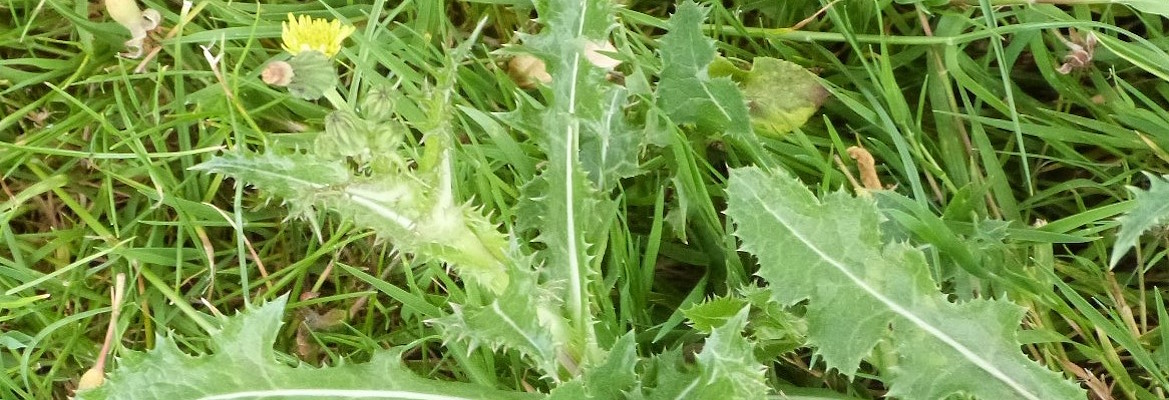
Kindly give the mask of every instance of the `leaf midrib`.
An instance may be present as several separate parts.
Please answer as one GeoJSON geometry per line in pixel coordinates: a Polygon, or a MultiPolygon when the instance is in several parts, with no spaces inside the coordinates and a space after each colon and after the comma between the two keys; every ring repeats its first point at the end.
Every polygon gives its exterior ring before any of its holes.
{"type": "Polygon", "coordinates": [[[888,298],[866,283],[850,271],[844,263],[832,257],[798,231],[774,209],[770,205],[752,185],[745,185],[747,190],[768,213],[797,239],[821,258],[842,273],[859,288],[898,315],[904,318],[960,353],[976,366],[998,379],[1027,399],[1036,400],[1042,400],[1039,396],[1030,392],[1020,383],[1016,381],[999,369],[995,368],[993,364],[945,333],[945,332],[913,314],[909,309],[888,298]]]}

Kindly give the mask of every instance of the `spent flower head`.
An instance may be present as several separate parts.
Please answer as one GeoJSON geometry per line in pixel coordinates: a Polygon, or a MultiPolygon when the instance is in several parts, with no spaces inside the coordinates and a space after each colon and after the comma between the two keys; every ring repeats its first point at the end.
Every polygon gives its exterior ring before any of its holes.
{"type": "Polygon", "coordinates": [[[130,31],[132,38],[125,42],[125,46],[130,50],[122,55],[129,58],[138,58],[143,53],[143,45],[148,32],[158,27],[161,20],[161,15],[157,10],[151,9],[143,10],[138,7],[137,0],[105,0],[104,3],[109,16],[118,23],[130,31]]]}
{"type": "Polygon", "coordinates": [[[324,54],[328,57],[333,57],[339,52],[343,41],[356,30],[352,25],[343,25],[337,20],[330,21],[323,19],[314,19],[303,14],[298,18],[289,12],[288,16],[289,20],[282,24],[282,31],[283,49],[293,55],[306,51],[316,51],[324,54]]]}

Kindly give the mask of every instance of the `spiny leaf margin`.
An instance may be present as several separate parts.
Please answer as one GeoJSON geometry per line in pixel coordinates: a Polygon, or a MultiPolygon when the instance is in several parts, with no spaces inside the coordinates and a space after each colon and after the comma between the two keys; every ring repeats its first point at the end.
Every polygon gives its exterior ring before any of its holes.
{"type": "Polygon", "coordinates": [[[1159,176],[1146,173],[1150,181],[1150,186],[1148,190],[1143,190],[1129,185],[1128,189],[1132,194],[1134,207],[1118,219],[1120,226],[1110,259],[1109,268],[1114,268],[1123,256],[1135,246],[1141,234],[1164,224],[1169,220],[1169,175],[1159,176]]]}
{"type": "Polygon", "coordinates": [[[211,334],[211,355],[191,356],[180,350],[172,337],[159,337],[156,348],[144,353],[131,351],[119,360],[119,367],[110,374],[104,385],[92,390],[78,392],[76,400],[144,400],[151,399],[196,400],[286,397],[307,398],[458,399],[531,399],[539,397],[522,393],[505,392],[466,383],[437,381],[419,377],[401,365],[399,351],[378,351],[368,363],[319,368],[303,365],[294,367],[278,362],[273,347],[280,327],[287,296],[282,297],[231,317],[222,317],[220,330],[211,334]]]}
{"type": "Polygon", "coordinates": [[[930,276],[922,252],[904,244],[880,244],[879,214],[871,200],[853,197],[839,191],[818,199],[797,179],[782,171],[768,172],[752,167],[732,170],[728,185],[728,214],[735,223],[744,251],[756,255],[760,264],[758,275],[769,280],[773,298],[788,306],[807,299],[808,339],[828,365],[850,376],[858,370],[861,360],[880,342],[888,338],[898,358],[884,373],[892,397],[911,399],[937,399],[964,392],[984,399],[1023,399],[1084,398],[1085,391],[1022,355],[1016,335],[1023,309],[1005,301],[979,300],[958,304],[947,302],[930,276]]]}
{"type": "Polygon", "coordinates": [[[739,138],[754,137],[746,101],[733,80],[728,77],[711,77],[707,68],[715,59],[717,53],[712,39],[706,37],[702,31],[702,24],[709,11],[709,7],[701,6],[691,0],[686,0],[678,5],[676,11],[667,22],[668,33],[660,39],[660,53],[663,65],[656,95],[660,106],[674,123],[693,124],[708,132],[726,133],[739,138]]]}

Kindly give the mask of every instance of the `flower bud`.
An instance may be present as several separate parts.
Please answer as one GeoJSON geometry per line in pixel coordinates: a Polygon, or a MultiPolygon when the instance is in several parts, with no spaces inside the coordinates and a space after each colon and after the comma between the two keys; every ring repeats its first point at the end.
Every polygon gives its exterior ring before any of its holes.
{"type": "Polygon", "coordinates": [[[392,120],[395,107],[395,92],[390,87],[382,85],[371,87],[362,99],[360,105],[363,116],[368,120],[375,123],[392,120]]]}
{"type": "Polygon", "coordinates": [[[400,147],[403,141],[405,134],[409,129],[401,123],[394,121],[385,121],[383,122],[369,123],[368,128],[368,138],[371,151],[380,152],[394,152],[400,147]]]}
{"type": "Polygon", "coordinates": [[[325,91],[335,88],[338,83],[338,77],[334,66],[325,54],[317,51],[302,51],[287,61],[294,73],[287,87],[292,95],[305,100],[316,100],[323,96],[325,91]]]}
{"type": "Polygon", "coordinates": [[[349,111],[337,110],[329,114],[325,120],[325,131],[322,137],[318,138],[318,145],[328,145],[319,141],[330,141],[336,154],[345,157],[363,157],[369,154],[368,131],[368,123],[349,111]]]}

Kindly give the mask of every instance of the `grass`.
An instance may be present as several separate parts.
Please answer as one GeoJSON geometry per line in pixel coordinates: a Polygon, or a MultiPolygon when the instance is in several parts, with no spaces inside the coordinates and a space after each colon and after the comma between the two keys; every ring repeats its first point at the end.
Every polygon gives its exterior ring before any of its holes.
{"type": "MultiPolygon", "coordinates": [[[[157,334],[172,334],[191,350],[205,349],[209,338],[205,314],[231,314],[245,305],[291,293],[287,322],[278,342],[280,349],[314,365],[368,357],[378,347],[408,346],[411,368],[425,375],[517,390],[540,385],[517,355],[447,346],[426,322],[475,296],[440,264],[421,262],[341,217],[316,209],[310,219],[289,219],[290,210],[223,176],[189,170],[214,154],[237,150],[274,151],[309,147],[331,106],[296,99],[259,81],[260,70],[279,50],[280,24],[289,12],[341,19],[359,27],[342,52],[342,96],[352,102],[368,83],[397,87],[397,110],[406,121],[427,121],[427,92],[449,61],[448,55],[486,17],[482,37],[458,66],[453,94],[457,194],[509,228],[518,217],[523,180],[543,168],[530,122],[497,115],[540,103],[542,92],[520,89],[508,76],[499,47],[536,28],[523,2],[344,1],[251,3],[205,0],[188,9],[172,1],[144,1],[165,16],[143,59],[118,58],[127,33],[87,1],[6,0],[0,4],[0,177],[0,368],[0,399],[65,398],[98,357],[111,311],[109,293],[117,273],[129,275],[129,303],[118,318],[115,350],[151,348],[157,334]],[[351,318],[313,326],[333,310],[351,310],[351,318]]],[[[1107,269],[1118,216],[1132,207],[1127,186],[1148,186],[1142,172],[1169,174],[1169,37],[1165,18],[1116,5],[1027,5],[987,0],[970,7],[842,0],[798,30],[788,29],[816,13],[824,3],[737,0],[713,4],[706,28],[725,57],[745,61],[764,56],[791,60],[817,73],[832,97],[810,122],[795,132],[749,146],[696,135],[691,129],[646,125],[638,175],[619,182],[617,218],[607,232],[601,293],[592,306],[606,324],[598,329],[611,337],[632,329],[642,351],[692,346],[703,337],[685,323],[679,309],[753,281],[754,261],[741,253],[722,212],[727,168],[749,165],[781,166],[823,194],[850,185],[845,172],[856,173],[846,148],[860,144],[874,154],[882,181],[910,200],[882,205],[896,238],[923,248],[946,292],[954,299],[1001,296],[1026,307],[1024,349],[1030,357],[1084,385],[1095,398],[1163,399],[1169,386],[1162,288],[1168,278],[1164,232],[1147,235],[1115,269],[1107,269]],[[1095,32],[1099,39],[1090,64],[1065,75],[1058,72],[1072,32],[1095,32]]],[[[628,87],[663,68],[655,53],[671,3],[630,0],[620,10],[614,39],[628,87]]],[[[819,364],[811,350],[800,348],[767,363],[774,388],[814,387],[862,398],[882,397],[884,387],[867,372],[851,381],[819,364]]],[[[654,103],[650,94],[633,92],[634,101],[654,103]]]]}

